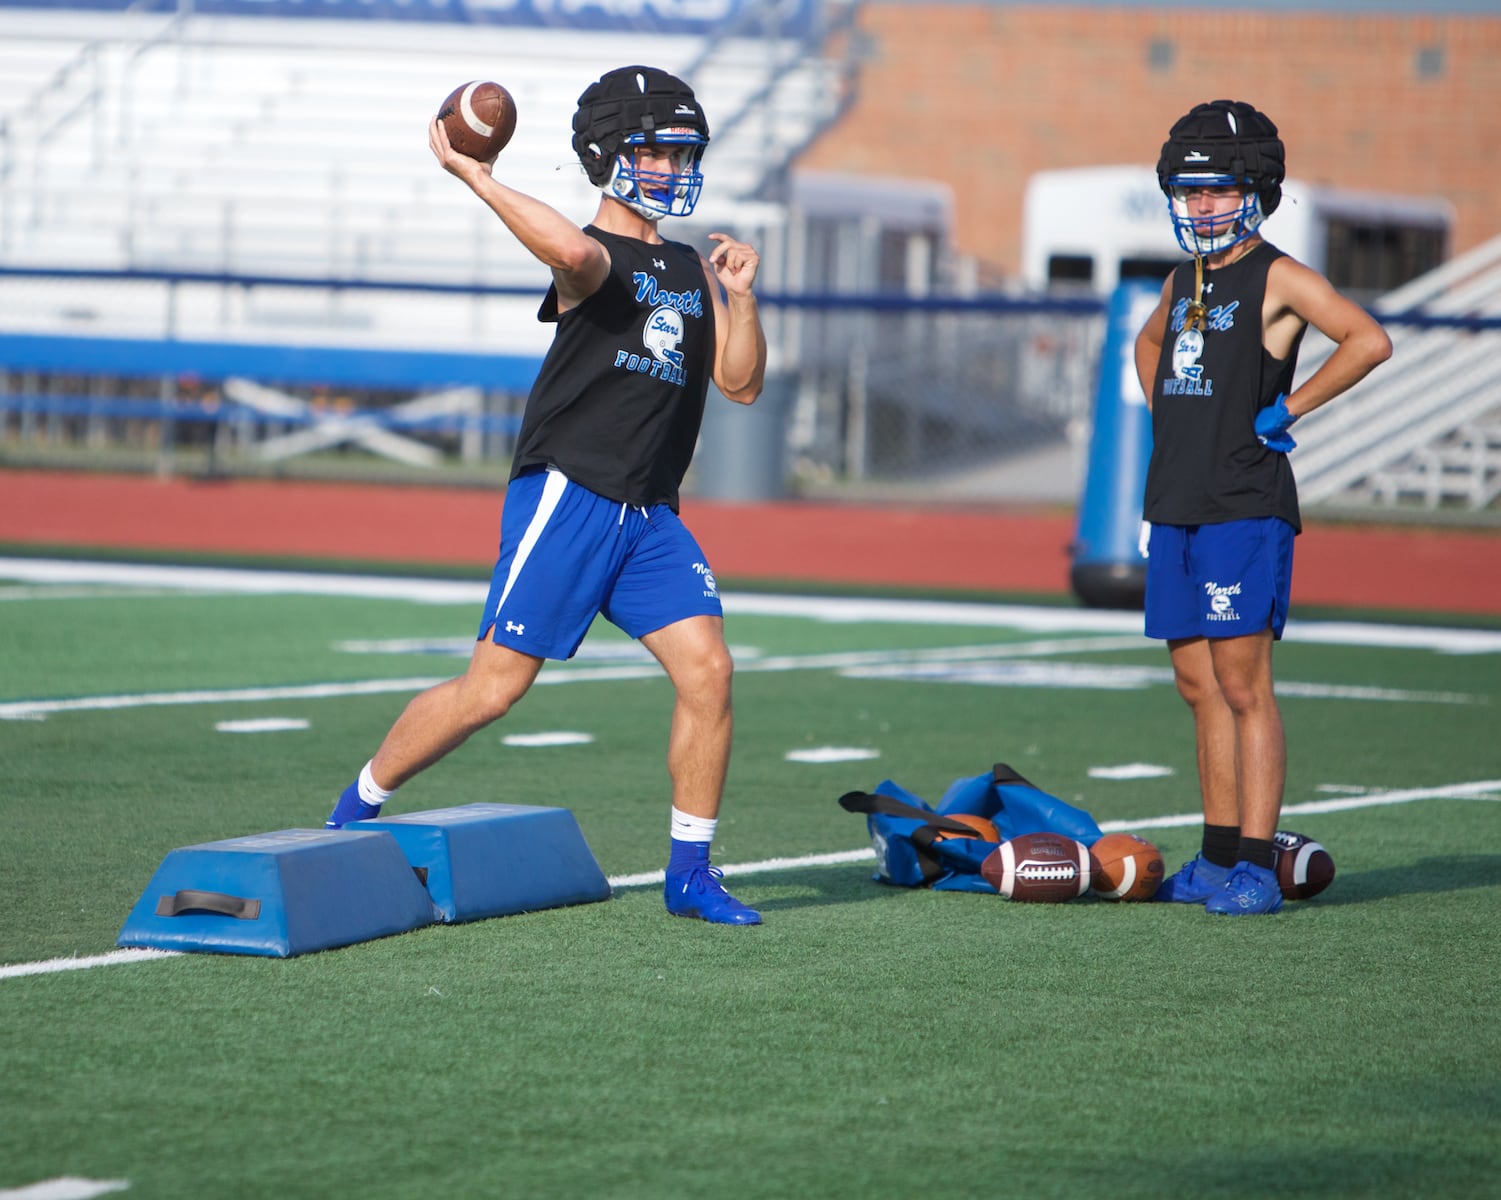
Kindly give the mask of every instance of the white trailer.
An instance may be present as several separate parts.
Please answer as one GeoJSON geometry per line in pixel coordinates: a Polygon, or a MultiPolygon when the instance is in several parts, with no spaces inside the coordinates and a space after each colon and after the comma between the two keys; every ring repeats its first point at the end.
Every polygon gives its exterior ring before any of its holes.
{"type": "MultiPolygon", "coordinates": [[[[1033,291],[1080,291],[1108,295],[1123,278],[1161,278],[1186,256],[1174,237],[1165,198],[1152,167],[1126,165],[1061,169],[1036,173],[1028,182],[1024,204],[1022,269],[1025,285],[1033,291]]],[[[1444,198],[1354,191],[1290,179],[1284,182],[1282,204],[1262,225],[1263,235],[1284,251],[1329,277],[1336,287],[1358,299],[1369,301],[1438,266],[1449,257],[1454,206],[1444,198]]]]}

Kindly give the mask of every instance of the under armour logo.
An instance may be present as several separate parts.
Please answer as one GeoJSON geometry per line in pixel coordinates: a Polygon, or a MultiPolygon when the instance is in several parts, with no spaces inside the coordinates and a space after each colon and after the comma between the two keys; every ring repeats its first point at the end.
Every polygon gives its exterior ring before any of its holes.
{"type": "Polygon", "coordinates": [[[655,268],[659,270],[665,270],[666,264],[664,260],[654,258],[652,261],[655,268]]]}
{"type": "Polygon", "coordinates": [[[505,625],[505,631],[509,633],[514,633],[519,636],[524,634],[524,624],[512,622],[508,620],[505,625]]]}
{"type": "Polygon", "coordinates": [[[1212,293],[1214,286],[1213,282],[1209,282],[1204,285],[1203,291],[1205,295],[1213,294],[1212,293]]]}

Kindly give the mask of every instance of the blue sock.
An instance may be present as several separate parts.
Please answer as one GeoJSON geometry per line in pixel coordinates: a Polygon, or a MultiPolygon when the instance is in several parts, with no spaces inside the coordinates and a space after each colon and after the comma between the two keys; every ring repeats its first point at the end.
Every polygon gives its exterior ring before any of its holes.
{"type": "Polygon", "coordinates": [[[685,872],[696,866],[707,866],[709,859],[710,843],[683,841],[675,838],[670,841],[671,851],[666,873],[671,874],[685,872]]]}

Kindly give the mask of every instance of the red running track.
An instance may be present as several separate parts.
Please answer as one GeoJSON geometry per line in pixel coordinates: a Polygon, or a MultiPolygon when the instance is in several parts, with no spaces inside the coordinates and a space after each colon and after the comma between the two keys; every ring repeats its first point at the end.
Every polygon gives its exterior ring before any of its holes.
{"type": "MultiPolygon", "coordinates": [[[[0,469],[0,543],[24,546],[298,558],[311,568],[352,563],[429,563],[488,570],[494,561],[502,490],[249,480],[211,481],[126,475],[0,469]]],[[[684,500],[683,512],[721,580],[887,587],[944,592],[1067,594],[1074,517],[1059,511],[903,508],[788,501],[761,505],[684,500]]],[[[1501,615],[1501,532],[1310,523],[1298,541],[1293,600],[1295,604],[1466,614],[1501,615]]]]}

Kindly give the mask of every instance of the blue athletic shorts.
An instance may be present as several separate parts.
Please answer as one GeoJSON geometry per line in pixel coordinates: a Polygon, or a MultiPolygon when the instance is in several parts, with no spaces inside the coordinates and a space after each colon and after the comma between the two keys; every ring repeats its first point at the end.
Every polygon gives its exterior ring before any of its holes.
{"type": "Polygon", "coordinates": [[[1226,638],[1256,633],[1270,625],[1275,639],[1280,639],[1288,613],[1295,532],[1291,525],[1277,516],[1191,526],[1152,524],[1146,580],[1145,633],[1148,638],[1173,640],[1197,637],[1226,638]]]}
{"type": "Polygon", "coordinates": [[[564,660],[573,657],[595,617],[601,614],[635,639],[683,619],[700,615],[723,616],[717,585],[702,551],[679,517],[665,503],[642,509],[609,500],[573,482],[556,469],[537,467],[525,471],[507,486],[503,507],[499,556],[477,636],[537,657],[564,660]]]}

